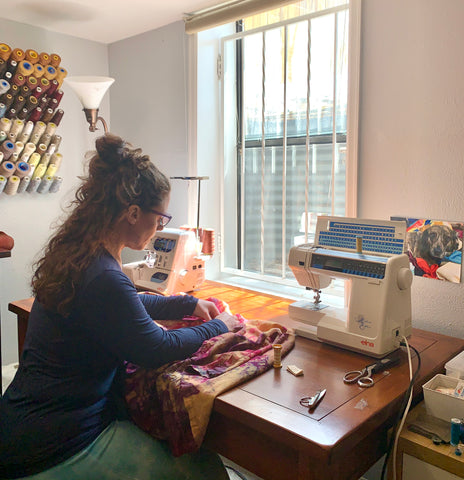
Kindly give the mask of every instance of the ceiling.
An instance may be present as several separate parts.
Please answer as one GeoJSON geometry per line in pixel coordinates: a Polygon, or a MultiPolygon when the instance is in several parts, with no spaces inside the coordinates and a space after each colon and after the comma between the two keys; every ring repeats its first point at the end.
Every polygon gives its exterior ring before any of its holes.
{"type": "Polygon", "coordinates": [[[45,29],[107,44],[145,32],[181,20],[185,13],[189,13],[222,3],[221,0],[15,0],[8,3],[7,7],[1,9],[0,17],[6,19],[41,27],[45,29]]]}

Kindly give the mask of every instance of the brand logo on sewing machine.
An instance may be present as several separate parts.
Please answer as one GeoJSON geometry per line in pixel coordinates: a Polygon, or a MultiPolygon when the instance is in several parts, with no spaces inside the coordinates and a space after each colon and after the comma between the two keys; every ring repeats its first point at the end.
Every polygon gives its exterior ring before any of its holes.
{"type": "Polygon", "coordinates": [[[361,343],[363,346],[367,346],[371,348],[372,348],[374,347],[374,343],[369,341],[366,339],[365,339],[361,341],[361,343]]]}

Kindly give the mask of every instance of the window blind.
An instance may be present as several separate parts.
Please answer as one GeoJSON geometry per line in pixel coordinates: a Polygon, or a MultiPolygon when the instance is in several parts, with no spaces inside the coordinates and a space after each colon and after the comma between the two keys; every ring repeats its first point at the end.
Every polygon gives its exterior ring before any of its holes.
{"type": "Polygon", "coordinates": [[[222,3],[214,7],[189,14],[184,17],[185,27],[186,34],[193,34],[211,28],[238,20],[242,18],[283,6],[291,3],[295,3],[296,0],[235,0],[230,2],[222,3]]]}

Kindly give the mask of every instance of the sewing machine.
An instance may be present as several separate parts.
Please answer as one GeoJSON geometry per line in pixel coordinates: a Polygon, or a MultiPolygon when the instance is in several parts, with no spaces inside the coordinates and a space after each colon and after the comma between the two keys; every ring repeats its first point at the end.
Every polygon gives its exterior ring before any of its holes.
{"type": "Polygon", "coordinates": [[[302,300],[289,306],[289,315],[296,323],[295,332],[302,336],[319,340],[376,357],[381,357],[398,348],[403,337],[408,337],[411,333],[411,285],[413,276],[409,266],[409,259],[403,252],[407,225],[403,222],[366,220],[338,217],[320,216],[317,221],[314,244],[305,244],[291,248],[288,263],[298,283],[315,292],[314,302],[302,300]],[[320,302],[321,290],[329,285],[333,278],[345,279],[349,300],[346,308],[329,307],[320,302]]]}
{"type": "Polygon", "coordinates": [[[203,283],[205,279],[205,261],[199,254],[199,246],[194,232],[177,229],[169,229],[165,228],[153,238],[153,249],[150,248],[144,261],[128,263],[123,265],[123,270],[137,288],[156,292],[166,295],[192,291],[203,283]]]}

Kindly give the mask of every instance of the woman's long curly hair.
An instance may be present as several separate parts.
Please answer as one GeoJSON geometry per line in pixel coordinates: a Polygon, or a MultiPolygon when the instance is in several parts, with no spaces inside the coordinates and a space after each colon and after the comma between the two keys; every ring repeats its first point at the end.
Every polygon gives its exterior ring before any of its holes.
{"type": "Polygon", "coordinates": [[[153,209],[160,206],[170,191],[170,182],[140,149],[133,148],[119,137],[111,134],[96,139],[96,150],[90,158],[87,177],[80,177],[82,182],[75,195],[75,199],[70,204],[73,208],[72,212],[52,237],[45,249],[42,258],[35,263],[35,272],[31,282],[33,293],[39,302],[48,309],[66,317],[70,314],[75,294],[86,270],[92,261],[104,251],[103,242],[125,209],[131,205],[137,205],[143,210],[153,209]]]}

